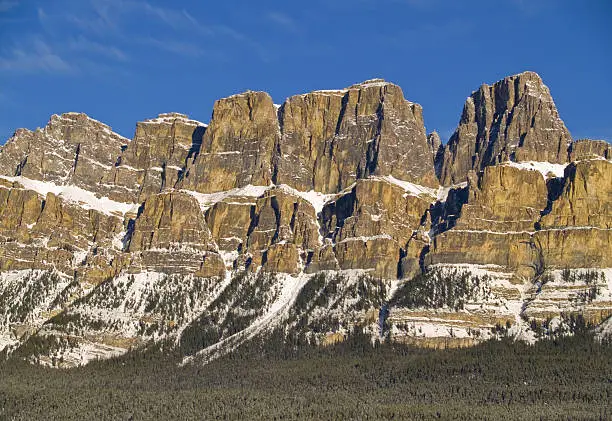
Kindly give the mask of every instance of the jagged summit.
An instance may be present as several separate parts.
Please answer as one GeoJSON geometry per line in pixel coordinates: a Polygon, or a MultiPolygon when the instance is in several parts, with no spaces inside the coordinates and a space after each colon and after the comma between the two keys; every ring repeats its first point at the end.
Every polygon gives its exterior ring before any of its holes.
{"type": "Polygon", "coordinates": [[[463,181],[470,170],[480,171],[486,166],[505,161],[544,161],[556,163],[567,162],[568,148],[572,141],[571,136],[560,117],[548,88],[544,85],[540,76],[533,72],[524,72],[517,75],[507,77],[491,85],[483,85],[466,100],[459,125],[449,141],[445,150],[441,173],[442,184],[450,184],[463,181]]]}
{"type": "Polygon", "coordinates": [[[341,191],[359,179],[371,175],[391,175],[398,179],[434,187],[438,184],[429,155],[421,107],[406,100],[400,87],[377,79],[353,85],[343,90],[329,91],[315,91],[290,97],[284,102],[280,119],[281,134],[280,157],[277,162],[277,182],[288,184],[300,189],[332,193],[341,191]]]}
{"type": "MultiPolygon", "coordinates": [[[[331,89],[327,89],[315,90],[310,93],[322,94],[332,94],[341,95],[346,93],[350,89],[356,89],[376,87],[391,86],[398,86],[390,82],[388,82],[381,78],[372,78],[374,79],[369,79],[362,82],[356,83],[349,86],[345,88],[331,89]]],[[[308,95],[309,93],[305,93],[303,95],[308,95]]]]}

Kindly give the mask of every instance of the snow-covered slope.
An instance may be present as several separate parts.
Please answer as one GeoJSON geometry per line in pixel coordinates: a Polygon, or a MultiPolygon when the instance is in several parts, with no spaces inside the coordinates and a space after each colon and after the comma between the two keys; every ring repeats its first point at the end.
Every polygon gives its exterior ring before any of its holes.
{"type": "Polygon", "coordinates": [[[122,354],[131,348],[137,347],[151,341],[167,340],[174,338],[218,296],[228,284],[229,280],[214,278],[199,278],[192,275],[185,276],[169,275],[153,272],[143,272],[134,274],[125,273],[99,285],[87,295],[59,314],[47,321],[31,340],[24,347],[34,347],[28,351],[43,363],[71,366],[84,364],[93,359],[109,357],[122,354]]]}

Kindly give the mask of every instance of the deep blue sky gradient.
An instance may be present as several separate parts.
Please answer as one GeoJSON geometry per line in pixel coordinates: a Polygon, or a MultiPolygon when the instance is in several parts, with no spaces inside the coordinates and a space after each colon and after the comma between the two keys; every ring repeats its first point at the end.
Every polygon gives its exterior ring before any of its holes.
{"type": "Polygon", "coordinates": [[[288,96],[312,90],[342,88],[369,78],[381,77],[401,85],[407,99],[422,104],[427,130],[438,130],[445,142],[457,125],[465,98],[482,83],[491,83],[508,75],[527,70],[537,71],[549,86],[564,121],[575,138],[589,137],[612,140],[612,1],[604,0],[447,0],[328,0],[288,1],[28,0],[0,0],[0,144],[17,128],[45,126],[51,114],[78,110],[106,123],[125,137],[133,137],[135,122],[169,111],[181,112],[208,123],[216,99],[249,89],[268,91],[278,104],[288,96]]]}

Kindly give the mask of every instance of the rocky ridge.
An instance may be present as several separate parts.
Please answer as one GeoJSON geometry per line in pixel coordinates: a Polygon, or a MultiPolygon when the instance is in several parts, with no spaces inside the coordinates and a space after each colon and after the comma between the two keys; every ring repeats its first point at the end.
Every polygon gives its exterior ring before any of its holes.
{"type": "Polygon", "coordinates": [[[133,141],[120,136],[105,125],[79,113],[55,114],[44,129],[19,129],[0,150],[0,347],[50,365],[73,365],[116,354],[151,341],[174,341],[188,357],[208,358],[280,326],[288,336],[305,333],[321,343],[338,340],[355,325],[423,346],[463,346],[503,334],[532,341],[546,324],[546,332],[569,330],[568,318],[579,315],[595,325],[612,315],[611,206],[612,166],[609,143],[584,139],[573,142],[557,111],[549,91],[537,74],[526,72],[480,88],[468,98],[457,130],[445,146],[435,131],[426,136],[421,106],[406,100],[400,87],[377,78],[336,91],[318,91],[290,97],[279,106],[264,92],[247,92],[216,101],[209,126],[173,112],[137,124],[133,141]],[[381,331],[377,324],[378,309],[387,301],[392,310],[381,331]]]}
{"type": "Polygon", "coordinates": [[[501,80],[491,86],[484,84],[466,100],[458,128],[452,136],[445,151],[441,172],[441,182],[446,185],[462,181],[470,170],[480,171],[486,166],[506,161],[539,161],[555,163],[566,163],[568,158],[567,153],[572,140],[570,135],[559,115],[548,88],[535,72],[525,72],[501,80]]]}

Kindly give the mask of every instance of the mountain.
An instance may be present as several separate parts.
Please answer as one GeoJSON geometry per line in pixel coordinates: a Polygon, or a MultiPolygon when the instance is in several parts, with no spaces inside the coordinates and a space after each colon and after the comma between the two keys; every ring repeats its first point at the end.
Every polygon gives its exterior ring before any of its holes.
{"type": "Polygon", "coordinates": [[[467,98],[459,125],[449,141],[444,155],[441,173],[441,182],[446,185],[462,181],[470,170],[482,171],[484,167],[506,161],[542,161],[554,163],[566,163],[568,159],[568,148],[571,144],[572,139],[559,115],[549,90],[544,84],[540,76],[533,72],[525,72],[501,80],[491,86],[484,84],[467,98]]]}
{"type": "Polygon", "coordinates": [[[187,361],[205,361],[227,353],[248,340],[282,332],[286,341],[326,344],[342,341],[356,327],[375,337],[430,347],[461,347],[504,336],[530,341],[547,336],[569,334],[582,322],[596,327],[612,315],[612,166],[610,146],[606,141],[572,140],[557,111],[549,91],[537,74],[529,71],[480,88],[467,99],[457,130],[445,146],[436,132],[426,133],[421,105],[406,100],[400,87],[376,78],[343,89],[294,95],[278,106],[267,93],[250,91],[216,101],[209,125],[175,112],[137,123],[133,140],[121,137],[108,126],[78,112],[52,116],[46,127],[34,131],[19,128],[0,150],[0,350],[52,366],[76,366],[156,343],[179,350],[187,361]]]}

